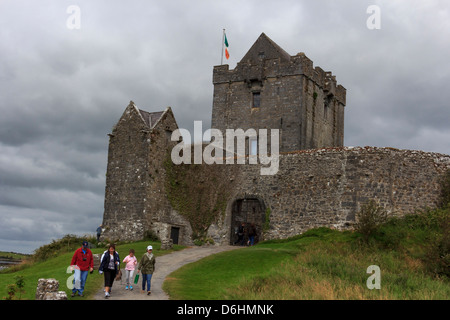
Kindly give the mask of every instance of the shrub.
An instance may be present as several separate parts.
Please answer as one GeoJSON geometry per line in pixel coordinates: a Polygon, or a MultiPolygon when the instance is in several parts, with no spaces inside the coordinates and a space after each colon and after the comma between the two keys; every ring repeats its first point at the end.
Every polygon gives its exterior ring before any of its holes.
{"type": "Polygon", "coordinates": [[[4,300],[13,300],[15,299],[15,295],[17,290],[17,286],[14,284],[8,284],[7,287],[7,292],[8,296],[3,297],[4,300]]]}
{"type": "Polygon", "coordinates": [[[151,241],[160,241],[159,237],[153,232],[155,231],[148,229],[150,230],[146,230],[144,234],[144,240],[151,241]]]}
{"type": "Polygon", "coordinates": [[[429,243],[426,247],[424,262],[428,271],[435,275],[440,276],[450,277],[450,208],[448,207],[445,209],[436,209],[437,212],[444,212],[444,214],[440,216],[440,225],[438,230],[431,233],[429,243]]]}
{"type": "Polygon", "coordinates": [[[8,284],[6,287],[7,292],[8,296],[2,298],[5,300],[17,300],[15,299],[21,300],[22,298],[22,293],[24,293],[25,281],[23,276],[18,275],[13,278],[16,280],[15,284],[8,284]],[[18,291],[19,293],[19,297],[15,296],[18,291]]]}
{"type": "Polygon", "coordinates": [[[361,234],[366,242],[368,242],[369,238],[373,235],[379,226],[387,220],[387,213],[385,209],[377,204],[374,200],[370,200],[362,206],[360,211],[356,215],[355,230],[361,234]]]}
{"type": "Polygon", "coordinates": [[[91,243],[96,242],[96,238],[92,236],[81,237],[71,234],[67,234],[62,239],[54,240],[49,244],[42,246],[35,250],[32,260],[37,261],[44,261],[50,258],[55,257],[63,253],[71,252],[81,247],[82,241],[88,241],[91,245],[91,243]]]}
{"type": "Polygon", "coordinates": [[[444,175],[444,176],[441,183],[441,206],[444,207],[450,207],[450,169],[448,169],[444,175]]]}
{"type": "Polygon", "coordinates": [[[214,240],[212,238],[205,236],[203,237],[198,237],[194,239],[194,244],[197,246],[201,246],[206,244],[210,245],[214,245],[214,240]]]}
{"type": "Polygon", "coordinates": [[[400,250],[401,244],[407,236],[407,231],[405,228],[403,220],[394,216],[393,218],[388,219],[388,221],[375,230],[378,231],[374,235],[374,237],[379,243],[382,248],[389,249],[393,249],[400,250]]]}

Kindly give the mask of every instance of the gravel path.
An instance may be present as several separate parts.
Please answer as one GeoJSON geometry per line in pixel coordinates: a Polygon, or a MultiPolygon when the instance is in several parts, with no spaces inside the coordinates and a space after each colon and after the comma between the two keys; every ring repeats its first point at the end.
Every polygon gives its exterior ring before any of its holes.
{"type": "MultiPolygon", "coordinates": [[[[151,295],[147,296],[146,292],[142,292],[141,288],[142,282],[140,277],[138,284],[133,285],[134,290],[125,290],[125,283],[123,278],[122,285],[120,280],[114,282],[109,300],[169,300],[169,296],[162,290],[162,285],[166,277],[171,273],[182,266],[189,263],[194,262],[212,254],[235,249],[242,248],[238,246],[205,246],[203,247],[189,247],[180,251],[176,251],[172,253],[157,257],[156,258],[155,272],[152,277],[151,284],[151,295]]],[[[103,288],[94,297],[95,300],[105,300],[103,288]]]]}

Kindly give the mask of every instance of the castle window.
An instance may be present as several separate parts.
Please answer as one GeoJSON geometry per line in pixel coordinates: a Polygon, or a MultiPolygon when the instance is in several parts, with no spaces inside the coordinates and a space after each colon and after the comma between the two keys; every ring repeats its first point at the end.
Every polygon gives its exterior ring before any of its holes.
{"type": "Polygon", "coordinates": [[[170,130],[165,130],[166,137],[167,141],[171,141],[172,131],[170,130]]]}
{"type": "Polygon", "coordinates": [[[260,92],[253,92],[253,95],[252,108],[259,108],[260,106],[261,99],[260,92]]]}
{"type": "Polygon", "coordinates": [[[249,155],[256,155],[258,154],[257,145],[257,138],[250,138],[249,143],[249,155]]]}

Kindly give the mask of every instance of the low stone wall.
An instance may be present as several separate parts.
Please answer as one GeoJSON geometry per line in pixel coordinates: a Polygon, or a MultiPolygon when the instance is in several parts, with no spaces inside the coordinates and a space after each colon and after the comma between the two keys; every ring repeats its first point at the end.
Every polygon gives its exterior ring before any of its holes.
{"type": "Polygon", "coordinates": [[[172,239],[164,239],[166,240],[161,240],[161,250],[169,250],[173,248],[173,243],[172,239]]]}
{"type": "Polygon", "coordinates": [[[93,266],[94,270],[98,270],[100,265],[101,261],[100,261],[102,254],[93,254],[93,266]]]}
{"type": "Polygon", "coordinates": [[[35,298],[37,300],[67,300],[67,296],[66,292],[62,291],[59,291],[59,283],[60,282],[55,279],[52,278],[48,279],[44,279],[42,278],[38,280],[38,283],[35,298]]]}

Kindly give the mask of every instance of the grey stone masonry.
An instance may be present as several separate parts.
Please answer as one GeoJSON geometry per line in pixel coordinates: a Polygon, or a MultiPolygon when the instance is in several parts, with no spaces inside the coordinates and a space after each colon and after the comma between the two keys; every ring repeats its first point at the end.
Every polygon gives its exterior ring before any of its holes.
{"type": "Polygon", "coordinates": [[[234,70],[229,70],[228,64],[214,67],[213,74],[214,94],[211,127],[225,132],[226,129],[279,129],[280,133],[280,151],[285,152],[306,149],[343,146],[344,126],[344,108],[346,101],[346,89],[337,83],[331,72],[325,72],[319,67],[314,68],[311,60],[302,52],[292,57],[263,33],[239,63],[234,70]]]}
{"type": "Polygon", "coordinates": [[[141,239],[151,230],[150,226],[154,221],[161,222],[167,219],[167,201],[164,197],[164,186],[163,163],[166,155],[174,144],[170,140],[172,132],[178,128],[170,106],[164,111],[151,113],[141,110],[131,101],[109,136],[108,164],[106,175],[105,200],[103,222],[104,231],[101,236],[101,240],[130,240],[141,239]]]}
{"type": "Polygon", "coordinates": [[[323,226],[339,229],[351,229],[355,221],[355,216],[363,204],[372,199],[387,210],[389,214],[401,216],[412,213],[419,209],[436,207],[439,203],[440,191],[440,180],[446,170],[450,169],[450,156],[441,154],[410,150],[401,150],[390,148],[377,148],[373,147],[353,148],[342,147],[300,151],[280,155],[280,171],[274,176],[261,176],[256,165],[241,165],[240,183],[229,201],[230,205],[245,194],[247,198],[258,198],[266,208],[270,208],[270,228],[264,233],[264,239],[283,238],[302,233],[311,228],[323,226]]]}
{"type": "Polygon", "coordinates": [[[55,279],[52,278],[48,279],[44,279],[42,278],[38,280],[38,283],[35,298],[37,300],[67,300],[67,294],[63,291],[59,291],[59,282],[55,279]]]}

